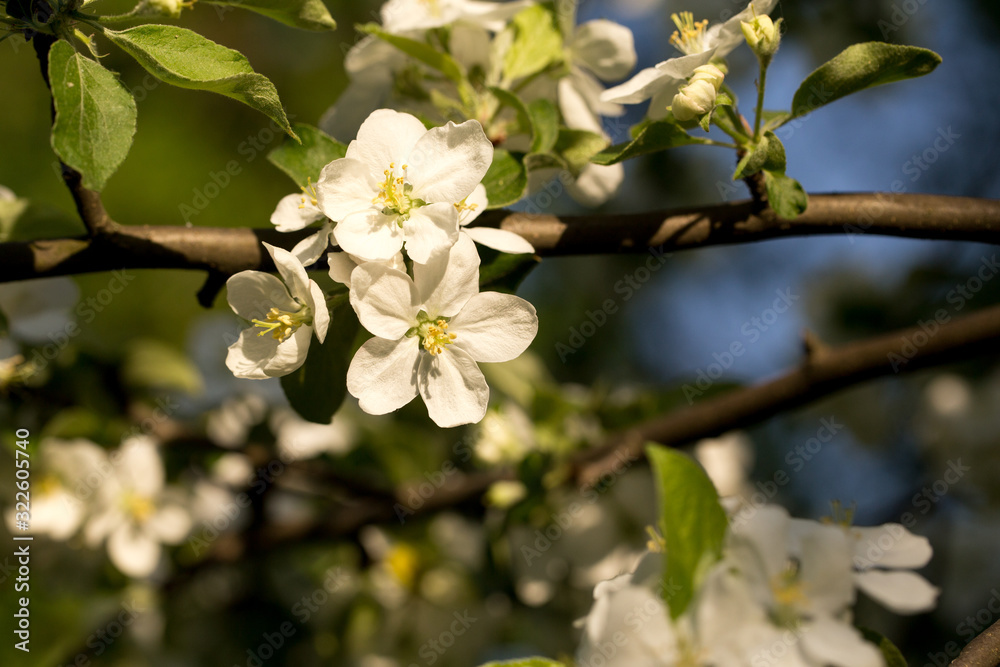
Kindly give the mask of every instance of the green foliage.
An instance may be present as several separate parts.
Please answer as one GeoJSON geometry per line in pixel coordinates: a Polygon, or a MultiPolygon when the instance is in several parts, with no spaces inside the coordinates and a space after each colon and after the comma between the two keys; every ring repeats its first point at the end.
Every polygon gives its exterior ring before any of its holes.
{"type": "Polygon", "coordinates": [[[178,87],[209,91],[221,94],[246,104],[271,118],[290,136],[295,137],[281,104],[275,87],[265,76],[254,72],[248,60],[238,52],[218,44],[190,30],[168,25],[148,24],[120,31],[104,30],[104,35],[134,58],[141,66],[162,81],[178,87]]]}
{"type": "Polygon", "coordinates": [[[765,182],[770,207],[775,211],[780,218],[793,219],[806,210],[808,203],[808,195],[799,182],[778,171],[764,170],[765,182]]]}
{"type": "Polygon", "coordinates": [[[645,448],[656,480],[660,514],[660,528],[665,544],[665,569],[664,573],[666,600],[672,618],[677,618],[685,611],[698,587],[703,569],[717,560],[720,555],[727,526],[727,519],[714,486],[700,466],[685,454],[663,447],[651,444],[645,448]]]}
{"type": "Polygon", "coordinates": [[[336,29],[336,24],[322,0],[206,0],[211,4],[244,8],[266,16],[289,26],[309,30],[332,30],[336,29]]]}
{"type": "Polygon", "coordinates": [[[917,47],[890,44],[879,42],[870,42],[850,46],[831,60],[819,67],[803,81],[793,98],[791,114],[785,121],[802,116],[818,108],[850,94],[869,88],[901,80],[923,76],[933,71],[942,61],[941,57],[933,51],[917,47]]]}
{"type": "Polygon", "coordinates": [[[496,291],[514,294],[527,275],[541,262],[540,258],[533,254],[512,254],[504,253],[485,247],[479,247],[479,253],[481,258],[480,271],[480,285],[481,291],[496,291]]]}
{"type": "Polygon", "coordinates": [[[359,324],[356,316],[349,304],[343,303],[331,309],[331,323],[324,344],[312,339],[307,357],[302,366],[292,373],[281,378],[281,385],[292,408],[304,419],[318,423],[329,423],[346,396],[346,376],[359,324]]]}
{"type": "Polygon", "coordinates": [[[20,241],[24,242],[50,238],[81,236],[86,233],[86,229],[78,218],[69,215],[55,208],[18,198],[13,200],[0,200],[0,242],[20,241]]]}
{"type": "Polygon", "coordinates": [[[131,146],[136,124],[136,104],[132,96],[114,74],[97,63],[77,53],[68,42],[59,40],[50,48],[48,72],[56,115],[51,137],[52,147],[63,162],[82,174],[84,186],[94,190],[102,190],[108,179],[125,159],[131,146]]]}
{"type": "Polygon", "coordinates": [[[527,184],[527,175],[524,164],[505,149],[497,149],[494,153],[493,161],[483,180],[489,202],[489,209],[501,208],[515,203],[523,197],[527,184]]]}
{"type": "Polygon", "coordinates": [[[882,654],[886,667],[907,667],[907,662],[898,648],[888,639],[876,631],[865,628],[859,628],[865,640],[876,645],[882,654]]]}
{"type": "Polygon", "coordinates": [[[523,10],[514,17],[512,25],[515,35],[511,47],[504,56],[503,69],[504,80],[509,82],[539,73],[551,65],[560,62],[563,57],[563,40],[553,12],[541,5],[534,5],[523,10]]]}
{"type": "Polygon", "coordinates": [[[175,348],[153,339],[140,339],[130,343],[123,362],[122,374],[125,384],[134,388],[161,389],[170,389],[192,394],[203,392],[203,381],[200,373],[195,365],[186,355],[175,348]]]}
{"type": "Polygon", "coordinates": [[[309,181],[316,182],[324,166],[337,159],[344,158],[347,147],[314,126],[295,122],[291,128],[300,139],[299,143],[288,138],[268,154],[267,159],[290,177],[301,187],[308,187],[309,181]]]}
{"type": "Polygon", "coordinates": [[[559,135],[559,126],[560,118],[558,109],[551,101],[544,99],[538,99],[531,102],[527,108],[533,127],[533,139],[531,149],[532,153],[547,153],[553,150],[559,135]]]}
{"type": "Polygon", "coordinates": [[[591,131],[561,128],[554,148],[555,152],[564,159],[571,171],[576,175],[591,162],[592,158],[608,145],[609,141],[602,136],[591,131]]]}
{"type": "Polygon", "coordinates": [[[743,157],[738,164],[733,176],[733,181],[748,177],[764,169],[784,173],[786,166],[786,154],[782,143],[778,137],[771,132],[766,132],[760,139],[743,157]]]}
{"type": "Polygon", "coordinates": [[[639,156],[689,144],[705,143],[705,140],[690,135],[672,118],[647,123],[631,141],[608,147],[592,157],[590,161],[602,165],[611,165],[639,156]]]}
{"type": "Polygon", "coordinates": [[[462,65],[449,55],[436,49],[428,44],[405,37],[384,32],[378,24],[371,23],[357,26],[358,30],[367,34],[372,35],[392,45],[398,49],[435,70],[440,72],[453,82],[457,84],[465,81],[466,73],[462,65]]]}

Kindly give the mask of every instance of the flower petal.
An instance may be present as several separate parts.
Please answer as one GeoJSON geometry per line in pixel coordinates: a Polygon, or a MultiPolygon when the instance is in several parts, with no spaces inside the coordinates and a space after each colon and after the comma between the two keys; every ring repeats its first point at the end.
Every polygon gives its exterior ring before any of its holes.
{"type": "Polygon", "coordinates": [[[395,340],[402,338],[408,330],[416,325],[416,317],[420,307],[419,296],[412,280],[403,272],[374,261],[358,266],[351,275],[352,289],[350,295],[350,301],[361,323],[368,331],[381,338],[395,340]]]}
{"type": "Polygon", "coordinates": [[[560,80],[557,85],[559,106],[561,112],[568,127],[585,130],[599,134],[603,134],[603,125],[590,96],[596,93],[596,105],[616,110],[623,109],[620,105],[600,101],[600,96],[604,89],[587,89],[588,82],[584,75],[577,79],[571,75],[560,80]]]}
{"type": "Polygon", "coordinates": [[[625,77],[635,66],[637,58],[632,31],[623,25],[603,19],[598,19],[584,23],[578,27],[572,39],[571,48],[577,62],[585,66],[600,78],[606,81],[613,81],[625,77]]]}
{"type": "Polygon", "coordinates": [[[169,504],[163,506],[146,521],[145,528],[150,534],[166,544],[178,544],[185,538],[192,528],[191,516],[184,508],[176,504],[169,504]]]}
{"type": "Polygon", "coordinates": [[[226,365],[237,378],[258,379],[265,379],[270,376],[264,370],[277,351],[277,341],[271,336],[267,335],[259,336],[257,328],[252,327],[242,330],[237,341],[229,347],[226,359],[226,365]]]}
{"type": "Polygon", "coordinates": [[[511,254],[519,254],[534,253],[535,249],[529,242],[519,235],[509,231],[487,227],[461,228],[473,241],[492,249],[511,254]]]}
{"type": "Polygon", "coordinates": [[[800,573],[802,584],[810,606],[831,614],[839,614],[854,601],[855,595],[851,562],[851,546],[841,528],[812,522],[814,528],[801,535],[800,573]]]}
{"type": "Polygon", "coordinates": [[[291,252],[305,267],[314,264],[322,255],[328,249],[333,231],[332,224],[326,223],[314,234],[304,239],[295,245],[291,252]]]}
{"type": "Polygon", "coordinates": [[[275,225],[276,229],[281,232],[297,231],[324,217],[324,213],[315,207],[302,193],[288,195],[282,198],[270,218],[270,222],[275,225]]]}
{"type": "Polygon", "coordinates": [[[289,295],[287,289],[280,279],[271,274],[258,271],[242,271],[231,276],[227,281],[227,299],[233,311],[240,317],[246,320],[259,319],[265,316],[269,309],[273,306],[283,310],[294,310],[298,307],[289,295]]]}
{"type": "Polygon", "coordinates": [[[117,475],[123,486],[127,491],[136,492],[145,497],[154,497],[162,490],[165,478],[165,474],[162,461],[155,443],[149,436],[135,436],[127,440],[120,448],[116,462],[117,475]]]}
{"type": "Polygon", "coordinates": [[[309,285],[311,300],[310,307],[313,313],[313,328],[317,339],[321,344],[324,342],[327,331],[331,321],[330,311],[326,301],[326,297],[323,291],[316,282],[310,280],[309,285]]]}
{"type": "Polygon", "coordinates": [[[309,290],[310,281],[302,264],[297,257],[285,249],[264,243],[262,244],[270,255],[291,296],[301,302],[305,303],[309,290]]]}
{"type": "Polygon", "coordinates": [[[854,574],[854,580],[860,590],[894,612],[901,614],[915,614],[931,610],[935,605],[937,597],[940,591],[921,576],[911,571],[892,571],[870,570],[854,574]]]}
{"type": "Polygon", "coordinates": [[[429,130],[416,144],[406,157],[407,171],[407,180],[413,187],[413,194],[427,202],[445,202],[454,204],[469,196],[484,177],[492,162],[494,150],[480,123],[473,119],[457,125],[452,122],[429,130]]]}
{"type": "Polygon", "coordinates": [[[367,260],[387,260],[400,251],[403,245],[404,236],[394,217],[387,216],[371,208],[348,216],[341,220],[334,229],[334,235],[339,246],[348,252],[367,260]]]}
{"type": "Polygon", "coordinates": [[[435,257],[429,263],[414,265],[414,283],[425,310],[430,317],[450,317],[458,313],[473,295],[479,292],[479,273],[480,257],[471,239],[463,234],[451,248],[448,253],[435,257]]]}
{"type": "Polygon", "coordinates": [[[417,371],[420,348],[417,338],[408,338],[392,341],[376,337],[371,339],[361,346],[352,361],[347,374],[347,387],[349,392],[359,400],[360,407],[368,414],[379,415],[395,411],[410,402],[417,394],[417,371]]]}
{"type": "Polygon", "coordinates": [[[484,362],[503,362],[516,358],[531,344],[537,332],[538,320],[535,308],[528,302],[516,296],[494,292],[485,292],[473,296],[461,311],[449,322],[449,330],[456,334],[454,345],[468,352],[473,359],[484,362]]]}
{"type": "Polygon", "coordinates": [[[360,161],[347,158],[332,161],[324,167],[315,186],[318,208],[332,220],[339,221],[354,213],[372,208],[372,199],[378,194],[381,171],[375,171],[360,161]]]}
{"type": "Polygon", "coordinates": [[[148,576],[154,572],[161,558],[161,546],[144,532],[130,522],[121,525],[110,535],[107,545],[108,554],[114,565],[126,575],[139,578],[148,576]]]}
{"type": "Polygon", "coordinates": [[[873,644],[864,640],[860,632],[847,623],[825,616],[821,616],[802,626],[801,642],[805,653],[814,660],[814,664],[831,665],[838,667],[882,667],[884,663],[881,654],[873,644]]]}
{"type": "Polygon", "coordinates": [[[932,556],[932,548],[926,537],[915,535],[899,524],[892,523],[874,527],[851,527],[847,529],[856,540],[854,548],[854,566],[863,570],[871,567],[892,568],[906,568],[913,569],[922,567],[928,563],[932,556]]]}
{"type": "Polygon", "coordinates": [[[460,213],[459,224],[463,226],[467,225],[480,216],[488,207],[488,199],[485,186],[480,183],[464,201],[465,205],[460,213]]]}
{"type": "Polygon", "coordinates": [[[358,131],[357,138],[349,144],[345,158],[360,161],[372,176],[379,178],[392,162],[398,167],[406,162],[408,156],[417,143],[427,132],[425,126],[413,115],[388,109],[379,109],[370,114],[358,131]]]}
{"type": "Polygon", "coordinates": [[[418,371],[418,386],[420,394],[426,404],[429,416],[439,427],[446,428],[478,422],[484,417],[489,399],[489,388],[479,367],[469,354],[454,346],[450,347],[438,355],[421,354],[418,371]]]}
{"type": "Polygon", "coordinates": [[[452,247],[458,238],[458,211],[452,203],[437,203],[411,210],[409,219],[403,223],[403,231],[407,255],[416,263],[423,264],[429,261],[434,256],[447,254],[448,249],[452,247]]]}
{"type": "Polygon", "coordinates": [[[275,355],[264,365],[264,372],[269,377],[281,377],[289,374],[299,368],[305,361],[313,334],[313,327],[304,325],[297,328],[290,337],[278,344],[275,355]]]}
{"type": "Polygon", "coordinates": [[[623,164],[606,165],[588,164],[582,170],[575,180],[567,184],[567,190],[576,201],[587,206],[595,207],[601,205],[616,194],[624,180],[624,168],[623,164]]]}

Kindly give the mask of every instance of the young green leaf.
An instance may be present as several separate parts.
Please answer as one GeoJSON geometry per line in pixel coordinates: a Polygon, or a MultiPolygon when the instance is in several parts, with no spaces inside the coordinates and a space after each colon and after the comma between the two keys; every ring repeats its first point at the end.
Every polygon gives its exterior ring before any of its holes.
{"type": "Polygon", "coordinates": [[[531,152],[536,153],[547,153],[553,149],[558,138],[559,130],[559,111],[553,102],[541,98],[531,102],[528,106],[528,111],[534,127],[534,138],[532,143],[531,152]]]}
{"type": "Polygon", "coordinates": [[[93,190],[101,190],[109,178],[125,159],[131,146],[136,124],[136,106],[134,98],[112,73],[99,64],[77,53],[67,41],[59,40],[50,48],[48,73],[56,115],[51,138],[53,149],[63,162],[81,173],[83,185],[93,190]]]}
{"type": "Polygon", "coordinates": [[[317,423],[329,423],[346,396],[346,376],[354,340],[359,324],[353,309],[346,303],[333,308],[331,312],[331,326],[323,343],[313,340],[310,345],[306,360],[300,368],[288,375],[281,377],[281,385],[292,408],[304,419],[317,423]]]}
{"type": "Polygon", "coordinates": [[[540,72],[552,64],[561,61],[563,57],[563,39],[552,12],[541,5],[534,5],[516,14],[512,23],[516,34],[512,46],[506,53],[503,65],[503,76],[505,81],[510,82],[540,72]]]}
{"type": "Polygon", "coordinates": [[[766,132],[758,143],[739,161],[732,180],[737,180],[748,177],[764,169],[784,173],[786,166],[786,154],[782,143],[773,132],[766,132]]]}
{"type": "Polygon", "coordinates": [[[336,24],[322,0],[204,0],[208,3],[226,7],[225,11],[232,7],[238,7],[256,12],[289,26],[302,29],[319,31],[336,29],[336,24]]]}
{"type": "Polygon", "coordinates": [[[144,68],[162,81],[178,87],[216,92],[246,104],[270,117],[290,136],[295,137],[272,82],[264,76],[254,72],[247,59],[238,52],[218,44],[190,30],[169,25],[147,24],[120,31],[105,30],[104,35],[134,58],[144,68]]]}
{"type": "Polygon", "coordinates": [[[579,174],[591,161],[594,156],[607,147],[609,141],[604,137],[591,131],[561,128],[553,151],[565,160],[573,174],[579,174]]]}
{"type": "Polygon", "coordinates": [[[923,76],[933,71],[943,61],[939,55],[929,49],[878,42],[869,42],[850,46],[831,60],[820,66],[803,81],[793,98],[791,114],[788,120],[799,117],[845,96],[868,88],[901,80],[923,76]]]}
{"type": "Polygon", "coordinates": [[[762,171],[765,177],[765,184],[770,206],[780,218],[793,219],[805,211],[808,204],[808,196],[798,181],[785,175],[782,171],[774,171],[766,169],[762,171]]]}
{"type": "Polygon", "coordinates": [[[714,563],[720,556],[727,525],[727,517],[719,501],[717,491],[703,469],[687,455],[661,446],[651,444],[646,447],[647,456],[652,466],[657,487],[660,512],[660,527],[665,543],[665,590],[672,591],[666,600],[672,618],[678,618],[687,607],[700,583],[699,578],[706,564],[714,563]]]}
{"type": "Polygon", "coordinates": [[[705,140],[690,135],[672,119],[648,122],[638,133],[632,141],[626,142],[609,147],[594,155],[590,160],[596,164],[609,165],[646,154],[653,153],[684,145],[705,143],[705,140]]]}
{"type": "Polygon", "coordinates": [[[376,37],[388,43],[419,61],[440,72],[453,82],[459,83],[465,80],[466,73],[463,67],[453,58],[449,54],[439,51],[428,44],[405,37],[384,32],[378,24],[371,23],[357,26],[357,30],[376,37]]]}
{"type": "Polygon", "coordinates": [[[516,95],[504,89],[496,87],[492,87],[488,89],[497,99],[501,105],[511,108],[516,114],[521,131],[525,132],[532,140],[532,146],[534,146],[535,141],[535,131],[533,119],[523,101],[516,95]]]}
{"type": "Polygon", "coordinates": [[[267,155],[267,159],[293,179],[301,187],[308,187],[310,180],[313,184],[318,180],[320,173],[325,166],[334,160],[345,157],[346,147],[316,127],[296,122],[292,127],[300,139],[300,143],[287,138],[267,155]]]}
{"type": "Polygon", "coordinates": [[[478,248],[481,257],[480,272],[480,291],[494,291],[515,294],[519,286],[527,276],[541,261],[536,255],[528,253],[518,254],[504,253],[482,246],[478,248]]]}
{"type": "Polygon", "coordinates": [[[493,161],[483,180],[487,193],[490,209],[505,207],[517,202],[523,197],[527,184],[527,178],[526,171],[521,161],[504,149],[495,149],[493,161]]]}
{"type": "Polygon", "coordinates": [[[887,638],[875,631],[865,628],[859,628],[865,640],[876,645],[884,658],[886,667],[907,667],[907,662],[898,648],[887,638]]]}

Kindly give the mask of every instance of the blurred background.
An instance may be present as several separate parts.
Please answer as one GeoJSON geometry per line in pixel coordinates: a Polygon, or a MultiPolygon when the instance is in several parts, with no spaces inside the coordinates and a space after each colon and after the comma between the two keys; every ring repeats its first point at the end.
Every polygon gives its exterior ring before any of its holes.
{"type": "MultiPolygon", "coordinates": [[[[774,376],[800,359],[804,329],[833,345],[927,320],[941,307],[956,316],[1000,302],[1000,282],[977,274],[997,252],[986,245],[879,238],[859,233],[676,253],[636,291],[614,289],[646,261],[644,256],[546,259],[520,289],[541,313],[534,354],[513,368],[492,368],[490,378],[509,437],[498,444],[476,431],[428,429],[421,405],[411,405],[392,420],[367,419],[348,401],[342,411],[347,428],[313,432],[286,413],[277,384],[234,380],[223,365],[227,338],[237,326],[223,297],[207,312],[194,299],[205,276],[182,272],[139,271],[114,298],[75,315],[81,331],[53,357],[45,387],[6,396],[0,411],[6,441],[21,426],[38,436],[87,439],[109,448],[167,404],[169,417],[142,431],[175,444],[166,451],[166,479],[201,489],[204,512],[191,535],[205,535],[216,510],[265,477],[283,440],[312,444],[336,485],[352,475],[381,484],[438,479],[450,462],[469,470],[505,460],[512,442],[532,442],[544,455],[516,457],[546,490],[545,466],[617,423],[688,402],[682,390],[721,365],[726,373],[705,393],[774,376]],[[578,350],[558,352],[608,298],[620,308],[578,350]],[[741,357],[724,356],[735,341],[747,348],[741,357]]],[[[575,493],[548,491],[512,506],[500,488],[490,508],[476,502],[425,520],[371,527],[334,541],[307,532],[291,541],[272,531],[256,542],[227,537],[266,522],[293,527],[315,521],[339,496],[293,464],[299,455],[283,460],[290,471],[209,540],[172,546],[173,566],[137,583],[109,565],[103,552],[78,543],[36,542],[32,585],[33,661],[10,664],[69,665],[78,655],[101,665],[468,665],[525,654],[571,655],[578,639],[571,623],[589,610],[594,583],[631,568],[655,516],[648,470],[641,465],[613,483],[546,549],[536,545],[575,493]]],[[[891,522],[910,511],[936,551],[925,575],[943,590],[936,612],[910,618],[897,618],[862,599],[857,621],[896,640],[912,665],[944,664],[970,636],[968,616],[981,627],[997,619],[1000,577],[1000,355],[871,382],[725,438],[740,445],[751,489],[766,490],[781,470],[791,477],[773,496],[798,516],[829,515],[831,499],[856,504],[858,525],[891,522]],[[828,442],[817,442],[825,420],[844,425],[828,442]]],[[[989,0],[783,0],[772,15],[784,17],[786,34],[769,75],[768,108],[786,108],[800,80],[852,42],[880,40],[932,48],[945,62],[929,77],[867,91],[825,108],[778,132],[788,151],[788,171],[811,193],[890,190],[994,198],[1000,195],[1000,175],[992,149],[998,146],[1000,6],[989,0]]],[[[106,208],[123,225],[265,226],[277,201],[296,186],[264,157],[282,139],[259,113],[222,97],[160,85],[109,44],[103,60],[138,97],[136,144],[103,193],[106,208]],[[241,170],[223,187],[205,189],[235,159],[241,170]]],[[[254,68],[274,81],[291,120],[314,124],[346,85],[342,56],[358,39],[352,26],[377,19],[379,3],[326,1],[339,29],[325,35],[296,31],[252,13],[198,4],[180,23],[247,55],[254,68]]],[[[0,109],[0,184],[44,210],[73,212],[49,147],[49,99],[31,46],[13,38],[0,44],[0,85],[8,96],[0,109]]],[[[625,186],[600,212],[640,211],[742,199],[729,154],[684,148],[628,163],[625,186]]],[[[739,3],[581,0],[579,21],[606,17],[633,28],[641,69],[671,56],[669,13],[689,9],[699,17],[716,17],[739,3]]],[[[744,48],[731,56],[729,80],[743,100],[752,100],[755,62],[744,48]]],[[[80,302],[99,297],[114,276],[99,274],[74,278],[80,302]]],[[[619,142],[646,111],[639,104],[606,129],[619,142]]],[[[583,210],[563,195],[547,209],[565,215],[583,210]]],[[[6,664],[14,653],[7,641],[0,650],[6,664]]],[[[9,581],[0,595],[13,606],[9,581]]]]}

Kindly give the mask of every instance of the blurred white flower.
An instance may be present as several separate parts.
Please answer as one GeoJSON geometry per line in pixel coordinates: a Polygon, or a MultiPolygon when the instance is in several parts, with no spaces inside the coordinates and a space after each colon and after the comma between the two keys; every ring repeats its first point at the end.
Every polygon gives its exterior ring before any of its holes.
{"type": "Polygon", "coordinates": [[[231,276],[227,282],[227,295],[230,306],[236,314],[254,324],[242,331],[238,340],[230,346],[226,364],[237,377],[253,379],[284,376],[299,368],[305,360],[314,330],[319,343],[323,343],[330,321],[330,317],[324,293],[316,283],[309,279],[301,262],[290,252],[264,243],[273,260],[282,279],[261,271],[243,271],[231,276]]]}
{"type": "Polygon", "coordinates": [[[282,461],[294,461],[310,459],[325,453],[340,455],[347,453],[355,445],[355,430],[350,422],[339,413],[330,424],[319,424],[307,421],[298,416],[292,409],[280,407],[271,412],[270,423],[271,430],[276,434],[277,450],[282,461]]]}
{"type": "Polygon", "coordinates": [[[328,248],[333,231],[333,224],[318,207],[314,185],[302,188],[301,193],[287,195],[281,199],[271,216],[270,221],[279,232],[299,231],[320,220],[325,221],[318,231],[297,243],[291,251],[305,267],[316,262],[328,248]]]}
{"type": "Polygon", "coordinates": [[[712,481],[724,503],[728,497],[738,500],[739,496],[749,495],[752,489],[747,480],[753,464],[753,450],[748,437],[741,431],[734,431],[715,438],[704,439],[696,443],[693,453],[712,481]]]}
{"type": "Polygon", "coordinates": [[[434,29],[458,22],[465,22],[480,26],[494,32],[502,29],[510,17],[532,4],[531,0],[517,0],[510,2],[492,2],[472,0],[390,0],[381,7],[381,16],[384,29],[388,32],[397,34],[434,29]]]}
{"type": "Polygon", "coordinates": [[[106,540],[108,554],[113,564],[126,575],[138,578],[148,577],[157,569],[163,557],[163,544],[178,544],[187,536],[193,524],[187,500],[179,490],[165,486],[165,474],[156,443],[145,435],[127,439],[118,451],[110,455],[114,466],[113,472],[97,490],[97,509],[86,523],[84,534],[89,546],[95,546],[106,540]]]}
{"type": "Polygon", "coordinates": [[[484,462],[493,465],[515,465],[521,462],[528,453],[537,448],[534,432],[534,424],[522,408],[512,402],[506,402],[498,409],[487,412],[480,425],[474,448],[477,457],[484,462]]]}
{"type": "MultiPolygon", "coordinates": [[[[79,299],[79,290],[72,278],[56,277],[27,281],[22,281],[0,284],[0,327],[6,318],[8,334],[16,340],[32,344],[52,343],[63,338],[69,339],[72,319],[71,311],[79,299]]],[[[0,336],[4,333],[0,328],[0,336]]]]}

